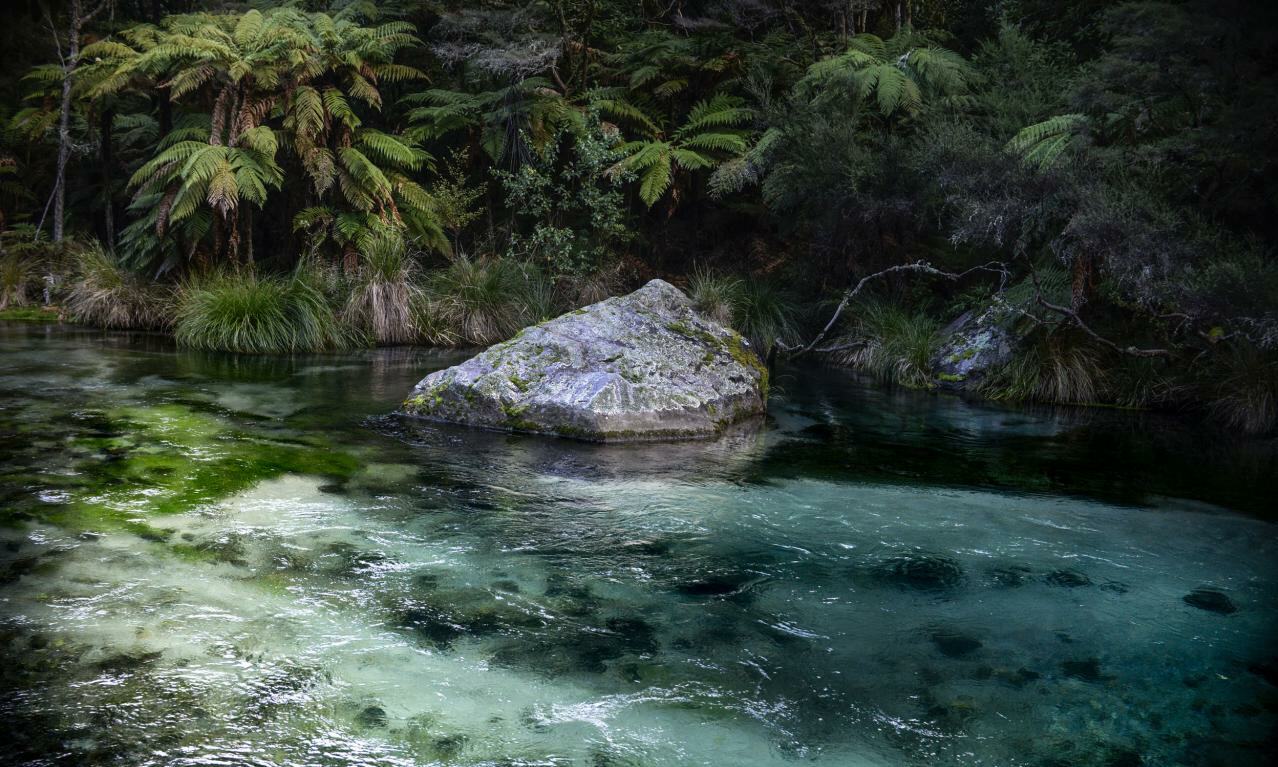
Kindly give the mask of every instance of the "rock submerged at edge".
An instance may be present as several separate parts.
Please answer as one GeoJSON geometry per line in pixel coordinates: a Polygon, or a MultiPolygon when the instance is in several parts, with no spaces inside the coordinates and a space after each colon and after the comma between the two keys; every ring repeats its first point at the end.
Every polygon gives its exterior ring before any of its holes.
{"type": "Polygon", "coordinates": [[[682,291],[659,279],[630,294],[603,301],[522,330],[514,339],[496,345],[465,362],[427,376],[413,390],[402,407],[406,415],[483,428],[541,434],[605,442],[621,442],[710,438],[732,423],[765,413],[769,372],[742,336],[698,314],[682,291]]]}

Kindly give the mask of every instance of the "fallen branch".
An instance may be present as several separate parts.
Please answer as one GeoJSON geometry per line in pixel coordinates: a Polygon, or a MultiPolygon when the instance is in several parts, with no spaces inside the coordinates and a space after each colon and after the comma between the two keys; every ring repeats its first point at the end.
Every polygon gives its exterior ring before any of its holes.
{"type": "Polygon", "coordinates": [[[861,278],[857,283],[846,291],[831,317],[824,327],[811,342],[805,345],[790,346],[778,338],[775,343],[777,348],[796,357],[811,351],[822,353],[846,350],[864,344],[860,342],[830,347],[816,348],[834,326],[849,303],[869,282],[892,273],[908,271],[922,272],[954,281],[978,271],[990,271],[1000,274],[1000,290],[1006,281],[1008,274],[1007,265],[1001,262],[989,262],[957,273],[940,270],[925,261],[918,261],[911,263],[892,266],[861,278]]]}
{"type": "Polygon", "coordinates": [[[1085,323],[1074,309],[1052,303],[1045,298],[1036,272],[1031,265],[1030,276],[1035,287],[1037,303],[1048,310],[1055,312],[1067,318],[1097,342],[1119,353],[1130,356],[1147,358],[1158,357],[1172,357],[1172,352],[1167,349],[1144,349],[1132,346],[1123,347],[1109,339],[1102,336],[1093,330],[1085,323]]]}

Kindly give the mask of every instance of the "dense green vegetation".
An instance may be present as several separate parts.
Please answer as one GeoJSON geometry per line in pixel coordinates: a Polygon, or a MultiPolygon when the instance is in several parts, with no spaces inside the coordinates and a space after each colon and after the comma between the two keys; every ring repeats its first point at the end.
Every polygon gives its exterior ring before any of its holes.
{"type": "Polygon", "coordinates": [[[182,345],[245,351],[320,349],[370,343],[489,344],[528,324],[661,276],[687,288],[702,309],[736,326],[767,354],[822,358],[913,388],[955,384],[996,399],[1195,409],[1237,430],[1264,435],[1278,429],[1278,196],[1274,187],[1278,86],[1272,7],[1242,0],[1139,2],[1040,0],[677,0],[673,2],[574,1],[212,2],[185,0],[32,0],[7,6],[0,90],[0,311],[55,303],[68,319],[105,327],[171,329],[182,345]],[[946,342],[963,318],[983,317],[1011,339],[1014,352],[973,381],[936,370],[937,354],[964,355],[946,342]]]}

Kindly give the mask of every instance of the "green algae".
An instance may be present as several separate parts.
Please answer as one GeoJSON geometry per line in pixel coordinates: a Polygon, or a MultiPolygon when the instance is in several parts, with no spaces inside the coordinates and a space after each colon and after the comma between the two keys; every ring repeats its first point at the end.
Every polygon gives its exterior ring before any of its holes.
{"type": "Polygon", "coordinates": [[[165,540],[168,536],[153,526],[152,518],[194,510],[248,489],[263,480],[291,473],[346,480],[361,468],[358,459],[321,439],[284,441],[249,435],[230,421],[183,404],[166,402],[150,405],[127,405],[88,413],[82,428],[64,436],[66,466],[57,471],[28,476],[29,487],[54,501],[26,506],[26,513],[74,530],[126,530],[151,540],[165,540]]]}

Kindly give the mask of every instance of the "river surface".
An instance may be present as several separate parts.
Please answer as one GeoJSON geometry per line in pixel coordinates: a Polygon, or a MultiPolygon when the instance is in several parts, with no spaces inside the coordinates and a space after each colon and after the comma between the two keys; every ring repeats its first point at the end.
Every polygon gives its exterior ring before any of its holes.
{"type": "Polygon", "coordinates": [[[38,765],[578,765],[584,767],[823,765],[1261,765],[1278,744],[1278,537],[1274,445],[1236,442],[1176,419],[1102,410],[1008,410],[934,394],[888,391],[836,370],[780,369],[767,423],[712,443],[607,447],[406,422],[389,414],[418,378],[461,357],[411,348],[285,359],[176,352],[167,339],[0,322],[0,763],[38,765]]]}

